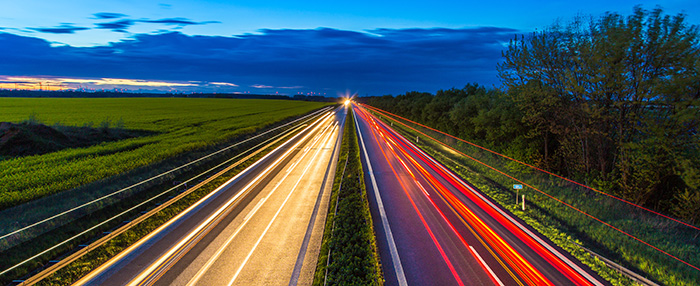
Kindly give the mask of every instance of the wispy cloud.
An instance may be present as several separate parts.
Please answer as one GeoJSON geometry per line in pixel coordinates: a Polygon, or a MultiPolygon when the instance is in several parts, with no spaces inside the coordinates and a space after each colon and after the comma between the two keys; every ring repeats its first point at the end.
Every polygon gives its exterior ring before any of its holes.
{"type": "Polygon", "coordinates": [[[223,82],[210,82],[210,84],[215,85],[221,86],[238,87],[239,85],[231,83],[223,82]]]}
{"type": "MultiPolygon", "coordinates": [[[[94,23],[95,29],[108,30],[121,33],[127,33],[129,28],[139,23],[154,24],[159,24],[172,27],[169,30],[177,30],[192,25],[203,25],[216,23],[220,23],[220,21],[195,21],[190,19],[179,17],[174,18],[152,19],[143,18],[141,19],[132,19],[126,18],[128,15],[120,13],[102,12],[100,13],[96,13],[89,19],[94,19],[99,21],[106,20],[114,20],[109,22],[100,22],[94,23]]],[[[92,28],[84,27],[77,27],[69,23],[63,23],[59,26],[55,27],[31,27],[25,28],[32,31],[44,33],[59,34],[73,34],[78,31],[89,30],[92,28]]],[[[8,30],[12,29],[22,32],[19,29],[6,27],[0,27],[0,30],[8,30]]]]}
{"type": "Polygon", "coordinates": [[[273,86],[257,84],[253,85],[250,86],[250,87],[258,89],[269,89],[274,88],[273,86]]]}
{"type": "Polygon", "coordinates": [[[91,28],[81,27],[76,27],[71,24],[61,24],[60,26],[48,28],[41,28],[27,27],[27,29],[43,33],[60,34],[72,34],[76,32],[77,31],[85,30],[89,30],[91,28]]]}
{"type": "Polygon", "coordinates": [[[120,32],[124,33],[128,31],[126,30],[135,24],[134,20],[124,19],[124,20],[120,20],[112,22],[102,23],[97,23],[95,24],[98,30],[99,29],[106,29],[111,30],[115,32],[120,32]]]}
{"type": "Polygon", "coordinates": [[[93,14],[93,15],[94,18],[91,19],[113,19],[120,18],[128,16],[127,15],[120,13],[100,12],[102,13],[97,13],[93,14]]]}
{"type": "Polygon", "coordinates": [[[190,25],[198,25],[214,23],[220,23],[220,21],[209,21],[197,22],[184,18],[165,18],[167,19],[149,20],[139,20],[139,22],[148,23],[153,23],[171,25],[177,25],[181,26],[190,25]]]}

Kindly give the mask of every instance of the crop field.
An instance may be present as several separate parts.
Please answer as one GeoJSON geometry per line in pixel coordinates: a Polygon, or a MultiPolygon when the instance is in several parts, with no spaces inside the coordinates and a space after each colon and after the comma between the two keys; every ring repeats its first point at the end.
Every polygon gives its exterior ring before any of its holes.
{"type": "Polygon", "coordinates": [[[144,166],[190,151],[225,142],[239,136],[255,132],[284,119],[303,114],[324,106],[329,103],[277,100],[245,99],[134,98],[0,98],[0,122],[38,122],[51,126],[81,126],[97,128],[109,132],[109,127],[145,131],[150,135],[102,143],[82,148],[72,148],[44,154],[4,159],[0,161],[0,209],[4,209],[144,166]]]}

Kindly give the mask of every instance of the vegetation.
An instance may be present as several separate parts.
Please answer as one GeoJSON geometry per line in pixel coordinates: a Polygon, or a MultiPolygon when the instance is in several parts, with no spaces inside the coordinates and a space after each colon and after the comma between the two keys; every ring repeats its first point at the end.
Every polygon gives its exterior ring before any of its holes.
{"type": "Polygon", "coordinates": [[[358,143],[353,115],[350,111],[345,125],[342,144],[331,197],[320,253],[314,278],[313,285],[382,285],[384,281],[379,260],[379,256],[365,187],[358,143]]]}
{"type": "Polygon", "coordinates": [[[126,129],[150,133],[154,135],[101,143],[90,147],[66,149],[41,155],[11,158],[0,161],[0,209],[6,208],[141,167],[146,166],[183,153],[208,147],[263,129],[278,121],[322,107],[327,103],[292,101],[245,99],[114,98],[1,98],[0,103],[0,121],[20,122],[29,118],[34,122],[72,126],[92,127],[95,122],[102,122],[98,128],[108,128],[111,122],[126,129]]]}
{"type": "Polygon", "coordinates": [[[410,92],[396,97],[387,96],[363,99],[369,104],[496,150],[517,159],[575,180],[641,205],[674,215],[690,222],[700,222],[700,80],[700,49],[697,26],[687,24],[682,14],[671,17],[663,14],[659,7],[651,12],[636,7],[632,16],[625,17],[613,12],[589,22],[579,18],[565,26],[559,25],[512,40],[498,69],[505,89],[487,89],[472,83],[461,89],[439,90],[435,96],[427,93],[410,92]]]}

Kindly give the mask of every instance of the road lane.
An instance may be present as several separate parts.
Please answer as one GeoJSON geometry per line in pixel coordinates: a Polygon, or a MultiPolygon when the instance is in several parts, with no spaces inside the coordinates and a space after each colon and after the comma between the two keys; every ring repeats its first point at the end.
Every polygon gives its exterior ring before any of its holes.
{"type": "Polygon", "coordinates": [[[224,185],[217,194],[203,200],[201,204],[177,219],[117,261],[110,262],[111,266],[91,275],[89,279],[82,280],[79,284],[130,285],[185,285],[200,272],[196,285],[227,285],[240,266],[239,275],[235,281],[250,281],[251,275],[274,284],[287,284],[295,268],[299,274],[298,281],[310,283],[320,245],[331,184],[324,184],[328,176],[327,168],[335,169],[340,131],[344,122],[346,109],[341,107],[310,125],[297,136],[224,185]],[[298,253],[306,242],[305,253],[298,253]],[[311,231],[305,243],[307,228],[311,231]],[[230,255],[232,251],[244,255],[230,255]],[[218,252],[220,257],[211,259],[218,252]]]}
{"type": "MultiPolygon", "coordinates": [[[[583,268],[579,263],[573,267],[561,262],[557,256],[547,252],[549,248],[560,251],[557,247],[537,245],[543,238],[531,239],[503,215],[501,210],[494,210],[495,205],[485,202],[486,198],[474,194],[479,192],[471,189],[449,171],[382,123],[361,109],[355,108],[361,133],[364,137],[378,180],[377,184],[383,199],[408,282],[413,285],[556,285],[600,285],[599,278],[585,270],[578,274],[573,268],[583,268]]],[[[397,281],[393,279],[391,268],[384,264],[387,284],[395,285],[397,281]]],[[[386,246],[380,234],[379,244],[383,262],[389,257],[385,250],[386,246]]],[[[373,216],[376,209],[373,205],[373,216]]]]}

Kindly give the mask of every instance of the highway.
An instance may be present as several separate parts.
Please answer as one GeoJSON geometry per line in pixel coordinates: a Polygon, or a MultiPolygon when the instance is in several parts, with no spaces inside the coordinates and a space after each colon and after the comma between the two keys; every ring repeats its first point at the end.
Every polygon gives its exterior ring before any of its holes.
{"type": "Polygon", "coordinates": [[[386,285],[608,285],[604,280],[574,258],[492,201],[479,191],[419,149],[410,141],[398,134],[359,105],[353,104],[359,137],[362,158],[369,198],[386,285]]]}
{"type": "Polygon", "coordinates": [[[348,108],[344,106],[327,112],[286,142],[184,211],[80,280],[75,285],[283,285],[311,284],[320,246],[346,113],[348,108]]]}

